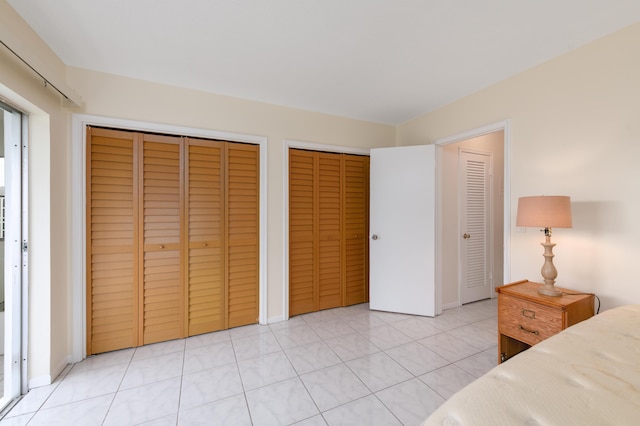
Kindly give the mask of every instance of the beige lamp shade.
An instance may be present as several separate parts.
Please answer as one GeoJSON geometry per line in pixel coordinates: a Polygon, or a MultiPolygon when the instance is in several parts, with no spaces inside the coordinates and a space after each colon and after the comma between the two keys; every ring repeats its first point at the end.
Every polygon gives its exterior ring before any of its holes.
{"type": "Polygon", "coordinates": [[[519,198],[518,203],[516,226],[523,227],[564,228],[572,228],[572,223],[571,206],[570,197],[566,196],[531,196],[519,198]]]}

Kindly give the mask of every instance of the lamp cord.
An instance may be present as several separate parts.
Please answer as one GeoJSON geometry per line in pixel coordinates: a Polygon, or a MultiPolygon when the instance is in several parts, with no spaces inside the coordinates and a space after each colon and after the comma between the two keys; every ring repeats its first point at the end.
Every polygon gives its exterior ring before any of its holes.
{"type": "Polygon", "coordinates": [[[570,295],[589,295],[594,296],[594,297],[597,301],[597,308],[595,313],[596,315],[599,314],[600,309],[601,305],[601,302],[598,296],[594,293],[575,293],[563,292],[563,294],[570,295]]]}

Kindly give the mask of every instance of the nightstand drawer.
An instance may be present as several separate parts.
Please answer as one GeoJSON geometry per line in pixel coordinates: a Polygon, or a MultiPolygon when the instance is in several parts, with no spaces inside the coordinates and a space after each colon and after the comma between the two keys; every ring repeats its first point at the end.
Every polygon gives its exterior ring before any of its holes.
{"type": "Polygon", "coordinates": [[[559,332],[563,329],[563,312],[538,304],[506,295],[502,295],[499,299],[499,332],[531,345],[533,345],[559,332]]]}

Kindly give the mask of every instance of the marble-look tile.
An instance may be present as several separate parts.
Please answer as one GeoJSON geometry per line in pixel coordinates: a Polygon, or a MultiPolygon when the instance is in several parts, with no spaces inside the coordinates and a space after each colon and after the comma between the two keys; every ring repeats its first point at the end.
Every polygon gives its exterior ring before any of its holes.
{"type": "Polygon", "coordinates": [[[304,374],[334,365],[339,364],[341,360],[326,343],[321,341],[299,346],[285,350],[287,356],[299,375],[304,374]]]}
{"type": "Polygon", "coordinates": [[[201,426],[226,426],[230,425],[237,426],[252,426],[251,420],[244,395],[237,395],[228,398],[196,407],[188,410],[180,411],[179,416],[178,425],[201,426]]]}
{"type": "Polygon", "coordinates": [[[338,318],[338,316],[335,309],[325,309],[327,310],[322,310],[301,315],[300,316],[309,324],[315,324],[319,322],[338,318]]]}
{"type": "Polygon", "coordinates": [[[346,363],[349,367],[373,393],[383,389],[413,378],[413,375],[383,352],[379,352],[374,354],[359,358],[346,363]]]}
{"type": "Polygon", "coordinates": [[[385,323],[383,326],[373,328],[359,331],[359,333],[370,341],[376,346],[382,350],[385,350],[411,342],[413,339],[392,326],[385,323]]]}
{"type": "Polygon", "coordinates": [[[371,315],[378,319],[383,321],[388,324],[394,323],[398,321],[409,319],[415,316],[411,315],[392,312],[380,311],[371,311],[371,315]]]}
{"type": "Polygon", "coordinates": [[[295,370],[284,353],[285,352],[278,352],[260,357],[238,362],[238,366],[243,384],[246,391],[254,389],[296,376],[297,374],[295,370]]]}
{"type": "Polygon", "coordinates": [[[28,393],[22,397],[18,403],[9,412],[5,417],[5,419],[17,416],[21,416],[28,413],[33,413],[38,410],[57,387],[59,383],[30,389],[28,393]]]}
{"type": "Polygon", "coordinates": [[[109,394],[72,403],[38,411],[33,417],[28,425],[57,426],[65,426],[73,424],[82,425],[101,425],[104,420],[115,394],[109,394]]]}
{"type": "Polygon", "coordinates": [[[370,395],[325,412],[323,414],[329,426],[358,426],[362,425],[375,426],[390,426],[395,425],[402,426],[402,424],[380,401],[375,395],[370,395]]]}
{"type": "Polygon", "coordinates": [[[477,378],[453,364],[451,364],[436,370],[435,370],[419,377],[422,381],[434,390],[441,396],[446,399],[450,398],[455,393],[476,379],[477,378]]]}
{"type": "Polygon", "coordinates": [[[1,420],[0,423],[3,426],[26,426],[35,414],[36,413],[27,413],[29,414],[24,414],[12,417],[6,417],[1,420]]]}
{"type": "Polygon", "coordinates": [[[141,426],[175,426],[177,423],[178,414],[176,413],[160,418],[141,423],[138,424],[141,426]]]}
{"type": "Polygon", "coordinates": [[[469,325],[466,326],[454,329],[448,332],[451,335],[481,350],[485,350],[496,344],[498,338],[497,329],[493,332],[491,332],[469,325]]]}
{"type": "Polygon", "coordinates": [[[229,334],[232,340],[244,338],[257,335],[263,333],[270,332],[271,330],[268,325],[252,324],[250,325],[242,326],[230,329],[229,330],[229,334]]]}
{"type": "Polygon", "coordinates": [[[165,417],[178,412],[178,406],[180,391],[180,386],[181,378],[177,377],[163,381],[121,391],[116,394],[111,407],[104,422],[105,426],[113,425],[116,426],[137,424],[165,417]]]}
{"type": "Polygon", "coordinates": [[[477,378],[483,375],[489,371],[493,368],[497,366],[498,362],[497,357],[483,352],[478,354],[477,354],[459,361],[454,364],[477,378]]]}
{"type": "Polygon", "coordinates": [[[449,313],[449,311],[444,311],[442,315],[434,317],[432,323],[433,327],[441,331],[447,331],[467,325],[466,323],[454,315],[449,313]]]}
{"type": "Polygon", "coordinates": [[[230,396],[239,394],[243,392],[242,384],[237,366],[234,364],[229,364],[224,366],[189,374],[183,375],[180,402],[180,411],[185,410],[219,400],[230,396]]]}
{"type": "Polygon", "coordinates": [[[185,341],[186,341],[185,348],[187,350],[194,349],[219,343],[228,343],[231,339],[228,330],[223,330],[219,331],[188,337],[185,341]]]}
{"type": "Polygon", "coordinates": [[[333,318],[325,321],[318,322],[314,324],[308,324],[322,339],[326,339],[345,335],[354,333],[355,331],[348,323],[341,319],[337,318],[333,318]]]}
{"type": "Polygon", "coordinates": [[[183,367],[184,351],[180,351],[152,357],[135,360],[131,362],[122,382],[119,389],[127,389],[175,377],[181,376],[183,367]]]}
{"type": "Polygon", "coordinates": [[[284,425],[293,423],[310,417],[319,414],[318,409],[299,378],[297,377],[283,381],[245,393],[254,426],[267,425],[284,425]]]}
{"type": "Polygon", "coordinates": [[[379,352],[379,348],[363,336],[354,333],[352,334],[329,339],[325,341],[329,346],[343,361],[347,361],[374,353],[379,352]]]}
{"type": "Polygon", "coordinates": [[[374,328],[383,326],[387,324],[387,323],[376,317],[368,312],[363,312],[359,309],[355,314],[351,314],[347,316],[341,317],[344,320],[356,331],[361,332],[374,328]]]}
{"type": "Polygon", "coordinates": [[[413,342],[408,344],[393,348],[385,351],[389,356],[405,368],[415,376],[418,376],[449,364],[447,360],[417,342],[413,342]]]}
{"type": "Polygon", "coordinates": [[[322,415],[317,415],[301,421],[293,424],[293,425],[298,426],[327,426],[327,424],[324,419],[322,415]]]}
{"type": "Polygon", "coordinates": [[[389,410],[405,425],[419,425],[436,409],[446,400],[425,384],[416,378],[378,392],[376,395],[389,410]]]}
{"type": "Polygon", "coordinates": [[[446,332],[419,340],[419,343],[451,362],[455,362],[480,352],[478,348],[458,339],[446,332]]]}
{"type": "Polygon", "coordinates": [[[346,365],[342,364],[306,374],[301,377],[305,385],[318,407],[322,412],[362,397],[371,393],[368,389],[346,365]]]}
{"type": "Polygon", "coordinates": [[[274,335],[270,331],[253,336],[236,339],[232,341],[236,358],[239,361],[252,358],[263,355],[269,354],[275,352],[282,351],[281,347],[274,335]]]}
{"type": "Polygon", "coordinates": [[[306,323],[301,316],[295,316],[285,320],[272,323],[269,323],[269,327],[272,332],[281,329],[294,327],[302,325],[306,325],[306,323]]]}
{"type": "Polygon", "coordinates": [[[101,369],[103,368],[121,364],[128,364],[132,359],[136,349],[131,348],[90,356],[80,362],[73,365],[68,374],[74,374],[86,372],[90,370],[101,369]]]}
{"type": "Polygon", "coordinates": [[[70,374],[61,382],[44,404],[42,408],[49,408],[99,396],[113,393],[117,391],[127,368],[127,364],[119,364],[113,366],[85,371],[80,373],[70,374]]]}
{"type": "Polygon", "coordinates": [[[441,332],[441,331],[432,324],[433,319],[424,317],[414,317],[404,320],[398,321],[393,323],[392,326],[411,338],[411,339],[415,340],[434,335],[441,332]]]}
{"type": "Polygon", "coordinates": [[[305,324],[294,327],[278,329],[273,332],[278,341],[283,349],[286,349],[322,340],[306,323],[305,324]]]}
{"type": "Polygon", "coordinates": [[[185,348],[185,339],[177,339],[175,340],[147,345],[136,348],[132,361],[137,361],[177,352],[184,352],[185,348]]]}
{"type": "Polygon", "coordinates": [[[228,341],[200,347],[194,349],[186,350],[185,354],[183,372],[185,374],[212,368],[236,362],[235,355],[231,341],[228,341]]]}

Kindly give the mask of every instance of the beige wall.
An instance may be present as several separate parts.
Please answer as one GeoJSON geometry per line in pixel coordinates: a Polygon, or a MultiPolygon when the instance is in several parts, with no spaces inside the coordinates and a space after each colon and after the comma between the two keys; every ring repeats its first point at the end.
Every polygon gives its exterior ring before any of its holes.
{"type": "Polygon", "coordinates": [[[267,138],[267,244],[268,256],[267,260],[268,318],[282,320],[285,275],[283,258],[284,248],[284,180],[286,172],[283,168],[284,140],[304,141],[322,144],[361,148],[392,146],[395,140],[395,131],[394,127],[287,108],[173,87],[74,68],[69,68],[68,73],[68,82],[85,101],[83,113],[100,116],[202,129],[263,136],[267,138]]]}
{"type": "MultiPolygon", "coordinates": [[[[29,114],[29,172],[28,176],[29,196],[29,295],[28,374],[34,385],[46,384],[66,365],[69,352],[68,311],[69,259],[67,255],[69,230],[67,200],[68,177],[67,173],[69,141],[67,130],[68,113],[61,105],[61,97],[50,88],[45,88],[42,80],[36,77],[8,51],[0,46],[0,97],[6,102],[29,114]]],[[[4,0],[0,4],[0,38],[14,49],[39,58],[42,72],[63,80],[65,67],[4,0]]]]}
{"type": "Polygon", "coordinates": [[[518,197],[532,195],[568,195],[572,197],[574,228],[554,230],[553,240],[556,244],[554,261],[559,271],[558,284],[576,290],[594,292],[601,298],[604,308],[630,303],[640,303],[640,279],[637,274],[636,264],[640,258],[640,199],[638,195],[640,144],[640,42],[640,23],[594,42],[456,102],[397,127],[398,145],[425,143],[509,118],[511,126],[510,183],[511,231],[510,240],[511,280],[525,279],[539,280],[543,261],[540,232],[536,229],[517,230],[514,226],[518,197]]]}

